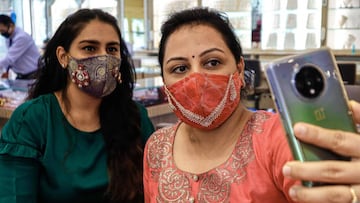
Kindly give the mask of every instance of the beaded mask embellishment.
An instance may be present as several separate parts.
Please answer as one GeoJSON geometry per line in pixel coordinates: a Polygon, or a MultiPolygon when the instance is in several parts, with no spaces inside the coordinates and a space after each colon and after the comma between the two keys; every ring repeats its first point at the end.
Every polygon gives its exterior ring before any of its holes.
{"type": "Polygon", "coordinates": [[[238,72],[227,76],[225,75],[206,74],[200,73],[194,73],[188,77],[176,83],[169,87],[165,87],[165,91],[168,97],[169,105],[177,116],[183,121],[188,124],[201,129],[214,129],[220,125],[230,116],[237,106],[240,100],[240,92],[241,86],[238,72]]]}
{"type": "Polygon", "coordinates": [[[89,78],[89,74],[87,70],[85,70],[83,65],[81,64],[79,64],[77,69],[73,72],[71,74],[72,78],[72,82],[73,82],[78,85],[79,89],[80,88],[84,86],[88,86],[90,81],[89,78]]]}

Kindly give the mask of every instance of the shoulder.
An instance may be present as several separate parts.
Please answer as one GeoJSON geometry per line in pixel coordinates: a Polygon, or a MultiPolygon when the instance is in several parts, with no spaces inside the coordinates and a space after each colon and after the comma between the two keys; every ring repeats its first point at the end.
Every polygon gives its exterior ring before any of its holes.
{"type": "Polygon", "coordinates": [[[175,135],[175,132],[179,124],[174,124],[176,125],[173,125],[161,128],[155,131],[149,139],[148,145],[152,145],[156,144],[156,145],[160,143],[168,143],[172,141],[175,135]]]}
{"type": "Polygon", "coordinates": [[[141,104],[135,101],[135,103],[137,107],[139,110],[140,115],[143,117],[144,116],[148,116],[148,113],[146,108],[141,104]]]}
{"type": "Polygon", "coordinates": [[[12,119],[14,117],[23,116],[42,115],[44,111],[49,110],[49,108],[56,100],[55,96],[52,94],[48,94],[37,97],[37,98],[26,101],[17,107],[14,111],[10,119],[12,119]]]}
{"type": "Polygon", "coordinates": [[[5,125],[2,130],[2,136],[7,136],[20,137],[20,135],[31,137],[38,137],[40,133],[44,127],[45,123],[52,118],[50,118],[51,112],[56,110],[55,102],[58,102],[53,94],[47,94],[31,100],[26,101],[15,109],[10,118],[5,125]]]}
{"type": "Polygon", "coordinates": [[[255,132],[259,134],[265,134],[272,135],[272,133],[270,132],[279,131],[283,131],[280,118],[278,114],[276,113],[269,112],[263,111],[258,111],[254,113],[249,122],[249,127],[254,129],[255,132]]]}
{"type": "Polygon", "coordinates": [[[15,27],[15,33],[13,39],[15,44],[16,41],[25,42],[32,42],[33,40],[34,39],[30,35],[20,28],[19,27],[15,27]]]}
{"type": "Polygon", "coordinates": [[[263,111],[259,111],[254,114],[251,121],[249,125],[253,132],[253,144],[254,148],[258,153],[262,152],[267,155],[272,154],[273,158],[276,157],[275,154],[280,154],[278,155],[284,156],[284,155],[288,156],[290,151],[287,141],[286,133],[282,125],[281,120],[279,114],[263,111]]]}
{"type": "Polygon", "coordinates": [[[135,102],[139,110],[141,122],[142,140],[144,144],[145,144],[150,135],[155,131],[153,130],[155,130],[151,120],[150,119],[148,115],[147,109],[142,105],[136,102],[135,102]]]}
{"type": "Polygon", "coordinates": [[[288,145],[285,131],[282,125],[281,120],[279,114],[263,111],[257,111],[252,117],[248,124],[248,128],[252,133],[253,146],[258,152],[263,150],[267,151],[266,153],[274,152],[280,150],[280,151],[284,150],[288,151],[288,145]]]}
{"type": "Polygon", "coordinates": [[[162,128],[159,129],[152,134],[148,140],[145,147],[145,159],[150,168],[159,168],[163,160],[167,160],[172,153],[173,143],[174,138],[176,130],[178,126],[178,124],[175,125],[162,128]]]}
{"type": "Polygon", "coordinates": [[[25,102],[15,109],[12,115],[3,128],[1,133],[0,142],[0,154],[4,154],[4,153],[16,156],[32,158],[37,158],[41,156],[41,146],[43,145],[46,133],[44,127],[49,119],[49,114],[45,112],[53,109],[51,104],[57,99],[52,95],[48,94],[25,102]]]}

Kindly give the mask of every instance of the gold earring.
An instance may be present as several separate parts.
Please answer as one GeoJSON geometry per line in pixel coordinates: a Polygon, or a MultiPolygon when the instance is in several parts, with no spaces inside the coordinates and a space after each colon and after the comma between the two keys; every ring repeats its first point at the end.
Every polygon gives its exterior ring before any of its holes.
{"type": "Polygon", "coordinates": [[[120,71],[118,77],[117,75],[117,80],[120,85],[122,82],[121,75],[120,71]]]}

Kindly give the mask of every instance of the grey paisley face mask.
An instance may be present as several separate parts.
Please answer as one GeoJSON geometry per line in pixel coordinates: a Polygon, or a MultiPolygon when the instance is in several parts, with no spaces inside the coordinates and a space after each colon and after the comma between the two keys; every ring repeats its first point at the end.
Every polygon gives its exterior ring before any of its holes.
{"type": "Polygon", "coordinates": [[[108,55],[101,55],[103,56],[98,56],[81,59],[76,59],[71,56],[69,62],[68,69],[71,79],[80,89],[89,94],[96,97],[100,98],[108,95],[112,93],[115,89],[120,76],[119,68],[122,60],[114,56],[108,55]]]}

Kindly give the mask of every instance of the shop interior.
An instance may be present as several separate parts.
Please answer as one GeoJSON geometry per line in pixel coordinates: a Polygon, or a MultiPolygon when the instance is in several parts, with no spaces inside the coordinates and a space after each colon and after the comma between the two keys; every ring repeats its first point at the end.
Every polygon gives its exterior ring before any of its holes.
{"type": "MultiPolygon", "coordinates": [[[[80,8],[99,8],[107,11],[119,19],[119,26],[132,51],[137,77],[137,83],[134,93],[134,99],[146,106],[155,126],[160,127],[169,123],[177,122],[166,102],[166,97],[163,93],[159,66],[157,60],[157,49],[160,36],[160,25],[167,15],[174,11],[199,6],[211,7],[225,12],[228,16],[240,41],[243,48],[246,65],[254,71],[253,90],[245,101],[248,107],[255,110],[261,109],[274,110],[274,106],[265,76],[263,72],[265,66],[274,59],[322,47],[329,47],[334,54],[345,85],[349,88],[349,97],[360,100],[354,96],[360,95],[360,42],[360,0],[354,0],[236,0],[232,1],[226,0],[106,0],[100,1],[96,0],[0,0],[0,13],[10,15],[16,23],[33,37],[40,51],[46,39],[50,38],[62,20],[68,15],[80,8]]],[[[3,124],[10,117],[13,110],[26,97],[26,87],[19,82],[18,86],[0,89],[0,117],[3,124]]],[[[0,39],[0,58],[5,54],[6,50],[3,39],[0,39]]]]}

